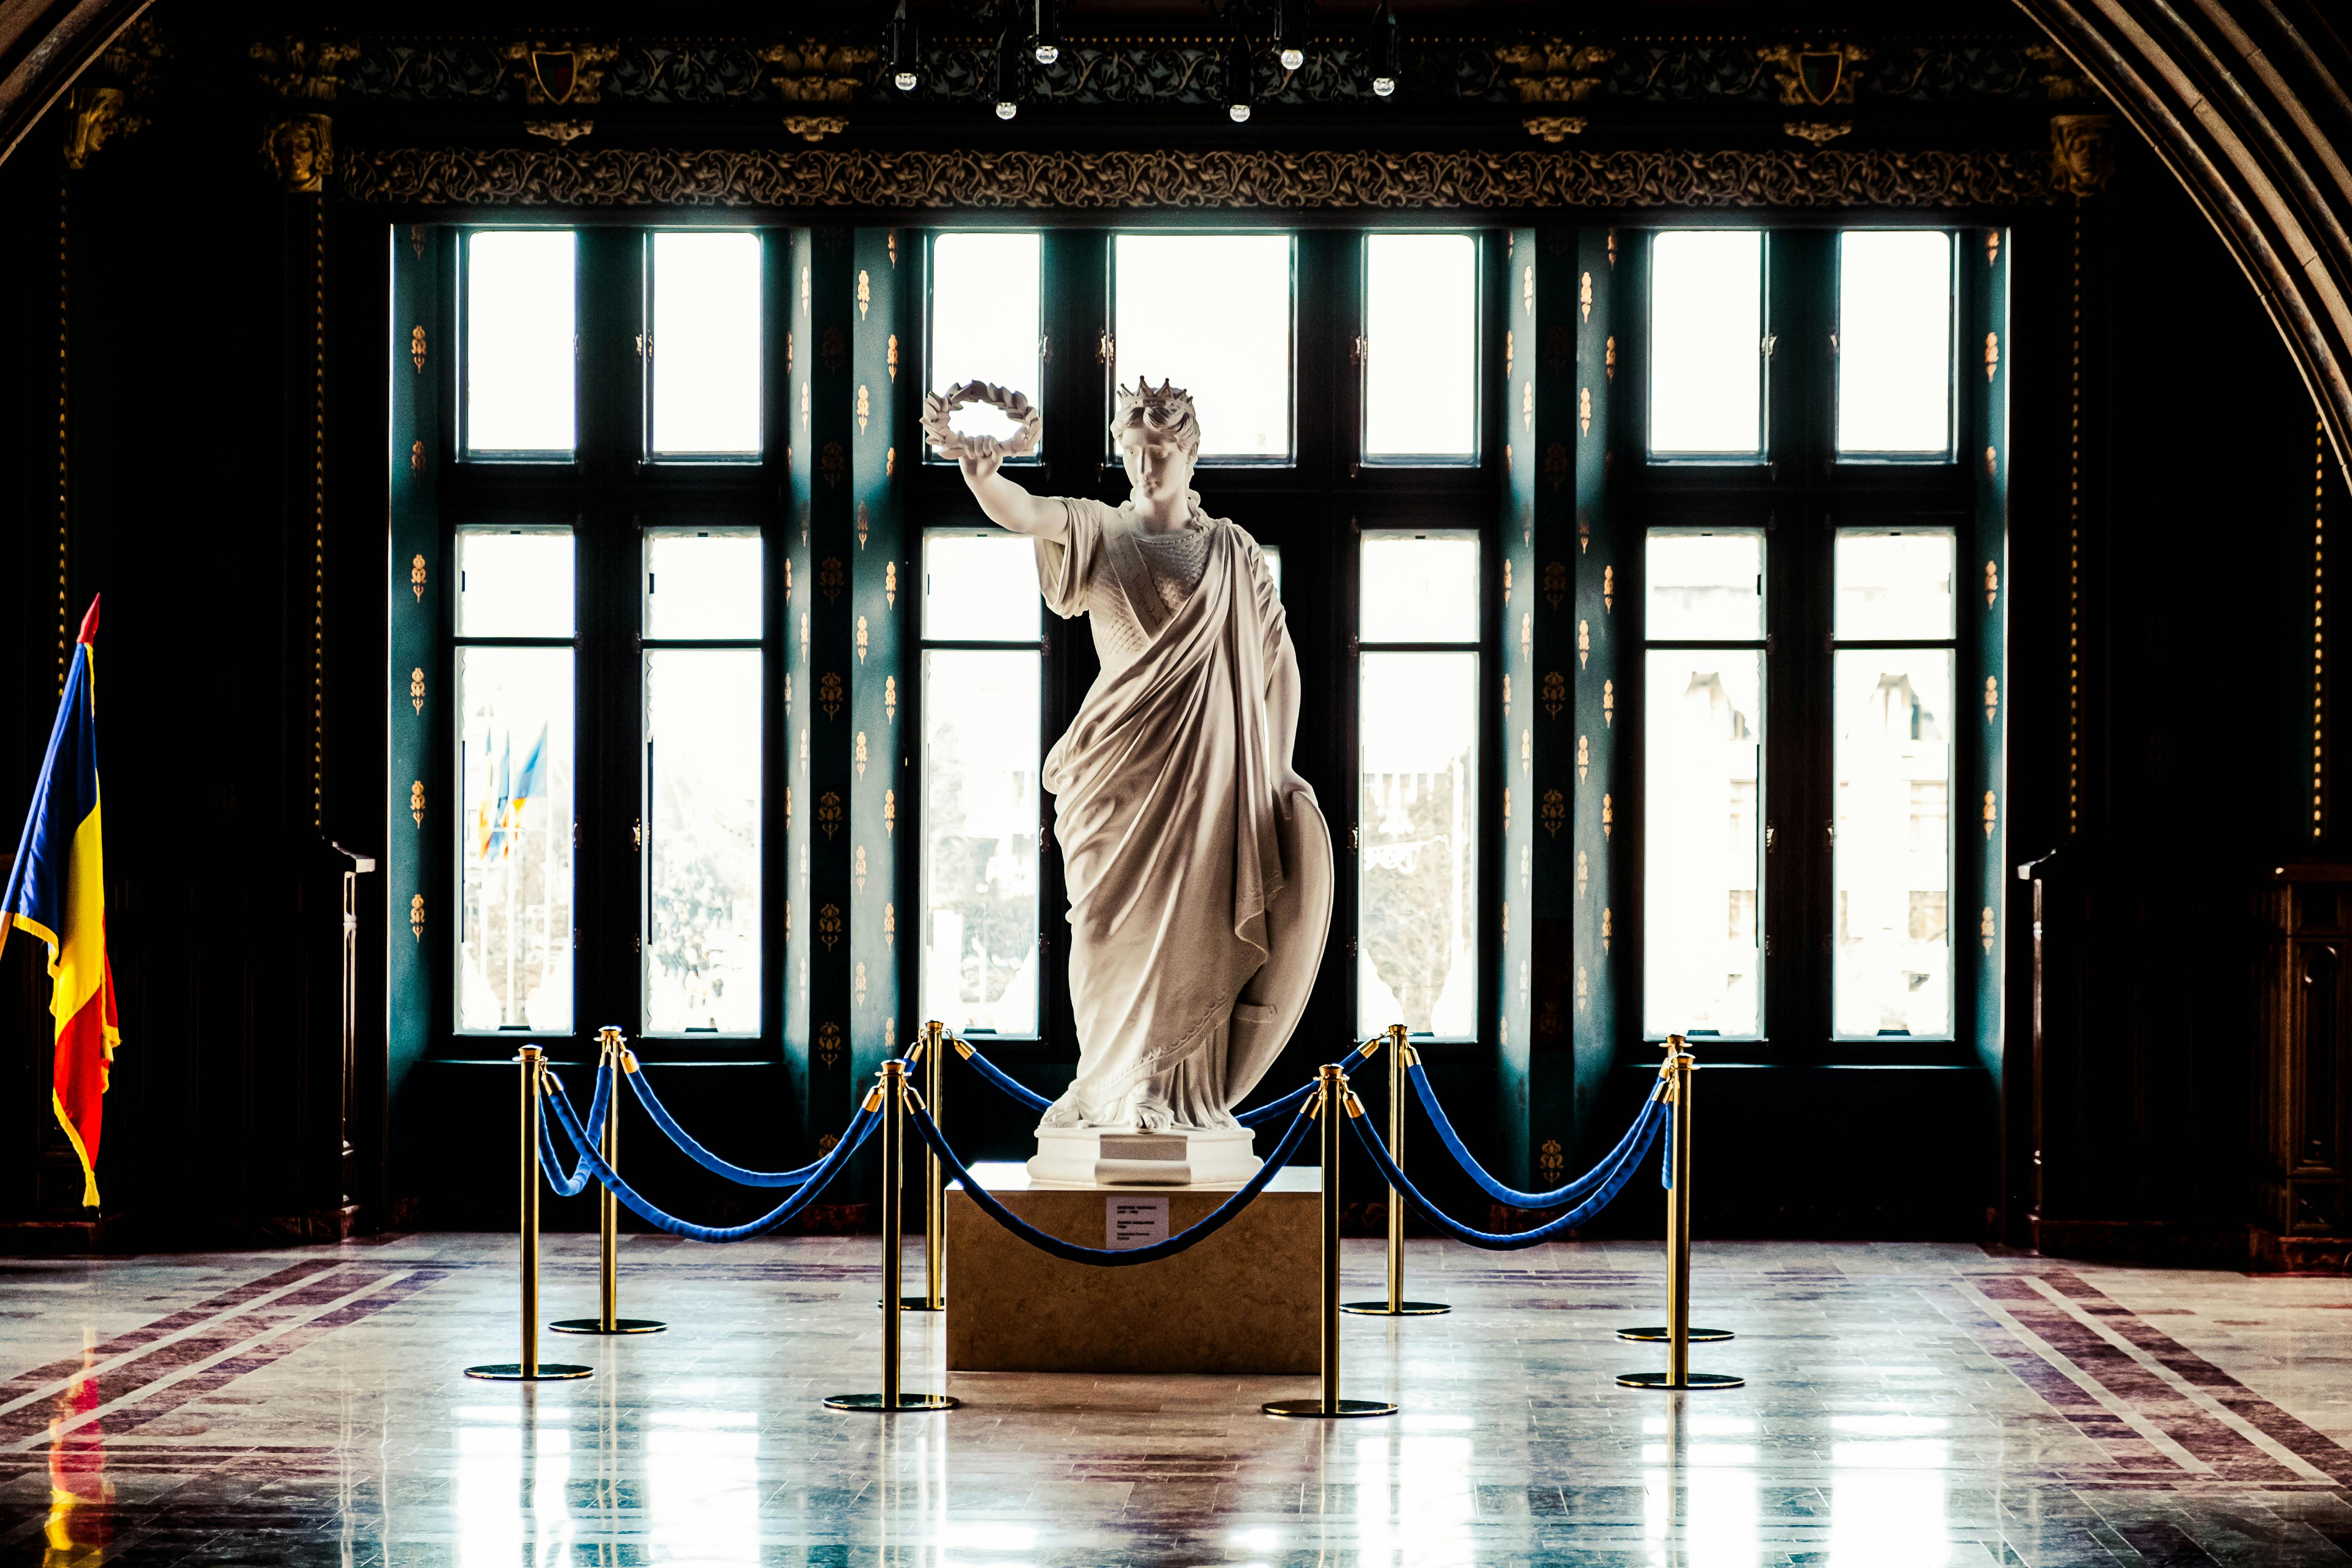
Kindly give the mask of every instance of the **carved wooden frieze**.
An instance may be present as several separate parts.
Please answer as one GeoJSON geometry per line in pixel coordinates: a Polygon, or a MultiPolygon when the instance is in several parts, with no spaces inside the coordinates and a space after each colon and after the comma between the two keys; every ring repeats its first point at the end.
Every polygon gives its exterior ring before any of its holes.
{"type": "Polygon", "coordinates": [[[446,147],[345,151],[338,168],[345,195],[359,200],[420,205],[638,205],[909,208],[1132,209],[1159,207],[1384,208],[1997,206],[2052,203],[2059,195],[2050,159],[2002,152],[1782,151],[1260,152],[924,152],[446,147]]]}

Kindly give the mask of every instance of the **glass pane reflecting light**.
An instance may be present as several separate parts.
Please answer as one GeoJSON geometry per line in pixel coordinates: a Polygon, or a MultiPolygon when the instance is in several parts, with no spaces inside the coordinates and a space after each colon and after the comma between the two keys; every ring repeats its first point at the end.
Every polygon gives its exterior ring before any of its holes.
{"type": "MultiPolygon", "coordinates": [[[[1022,392],[1043,405],[1040,353],[1041,239],[1035,233],[941,233],[931,247],[927,377],[934,393],[977,379],[1022,392]]],[[[992,408],[974,406],[960,411],[951,423],[961,434],[1007,437],[1016,428],[1011,420],[992,408]]]]}
{"type": "Polygon", "coordinates": [[[647,771],[646,914],[644,970],[646,1032],[758,1034],[761,1025],[761,654],[756,649],[666,649],[646,653],[645,742],[647,771]]]}
{"type": "Polygon", "coordinates": [[[1360,639],[1365,642],[1474,642],[1477,641],[1479,547],[1476,536],[1464,533],[1416,534],[1367,531],[1360,549],[1360,639]]]}
{"type": "Polygon", "coordinates": [[[1037,584],[1034,548],[1029,541],[992,528],[984,531],[929,531],[925,534],[922,636],[930,640],[1034,641],[1040,634],[1043,610],[1037,584]]]}
{"type": "Polygon", "coordinates": [[[1948,649],[1840,649],[1834,658],[1835,779],[1833,1029],[1840,1037],[1948,1036],[1951,1030],[1950,864],[1951,860],[1951,721],[1954,654],[1948,649]]]}
{"type": "Polygon", "coordinates": [[[1652,641],[1712,640],[1753,641],[1763,637],[1763,534],[1756,531],[1710,531],[1654,530],[1646,538],[1646,637],[1652,641]]]}
{"type": "Polygon", "coordinates": [[[1837,447],[1840,453],[1947,457],[1951,445],[1953,237],[1942,231],[1860,231],[1840,235],[1837,447]]]}
{"type": "Polygon", "coordinates": [[[1655,236],[1651,249],[1650,449],[1654,454],[1752,458],[1762,455],[1763,236],[1757,230],[1665,231],[1655,236]]]}
{"type": "Polygon", "coordinates": [[[761,447],[761,239],[748,233],[667,233],[653,236],[652,451],[658,456],[758,456],[761,447]]]}
{"type": "Polygon", "coordinates": [[[1445,1038],[1469,1037],[1475,1033],[1478,659],[1475,652],[1366,652],[1361,657],[1361,714],[1360,1033],[1370,1034],[1402,1021],[1413,1032],[1445,1038]]]}
{"type": "Polygon", "coordinates": [[[1835,538],[1836,592],[1834,633],[1841,638],[1927,640],[1948,638],[1954,635],[1954,594],[1955,537],[1948,530],[1897,533],[1842,529],[1835,538]]]}
{"type": "Polygon", "coordinates": [[[1363,455],[1368,461],[1466,462],[1475,457],[1476,442],[1476,246],[1467,235],[1377,235],[1366,240],[1365,333],[1370,348],[1364,374],[1363,455]]]}
{"type": "Polygon", "coordinates": [[[755,639],[762,636],[763,561],[761,535],[754,529],[694,531],[656,528],[646,532],[644,636],[652,639],[755,639]]]}
{"type": "Polygon", "coordinates": [[[568,230],[476,232],[468,237],[467,247],[465,420],[469,456],[570,458],[575,445],[575,236],[568,230]]]}
{"type": "Polygon", "coordinates": [[[1646,652],[1646,790],[1644,1030],[1654,1036],[1706,1030],[1727,1037],[1755,1037],[1761,1022],[1759,900],[1762,652],[1749,648],[1653,650],[1646,652]]]}
{"type": "Polygon", "coordinates": [[[925,766],[922,776],[924,942],[921,966],[924,1014],[956,1027],[1024,1037],[1038,1033],[1040,655],[1033,649],[926,651],[923,657],[925,766]]]}
{"type": "Polygon", "coordinates": [[[1287,461],[1292,454],[1292,237],[1286,235],[1119,235],[1115,239],[1114,336],[1118,380],[1126,384],[1145,374],[1155,385],[1165,379],[1192,391],[1198,410],[1204,460],[1287,461]]]}
{"type": "Polygon", "coordinates": [[[459,637],[571,637],[574,627],[574,540],[568,529],[503,530],[461,529],[457,533],[458,580],[457,630],[459,637]]]}
{"type": "Polygon", "coordinates": [[[522,1028],[568,1034],[572,1016],[572,826],[573,819],[573,653],[569,647],[462,647],[456,650],[459,724],[457,792],[463,814],[457,845],[462,905],[458,934],[458,1026],[466,1031],[522,1028]]]}

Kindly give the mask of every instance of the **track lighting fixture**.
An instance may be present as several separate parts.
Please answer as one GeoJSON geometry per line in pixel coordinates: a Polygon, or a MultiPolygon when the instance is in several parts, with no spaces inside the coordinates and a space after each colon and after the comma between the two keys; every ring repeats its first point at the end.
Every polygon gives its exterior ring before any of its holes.
{"type": "Polygon", "coordinates": [[[1016,117],[1022,82],[1022,41],[1016,35],[1016,27],[1009,23],[998,44],[995,77],[995,113],[1000,120],[1008,121],[1016,117]]]}
{"type": "Polygon", "coordinates": [[[1372,90],[1376,96],[1385,100],[1396,92],[1402,75],[1402,50],[1400,32],[1391,0],[1387,0],[1375,22],[1376,40],[1381,64],[1372,82],[1372,90]]]}
{"type": "Polygon", "coordinates": [[[1244,123],[1252,117],[1254,88],[1250,43],[1246,31],[1237,26],[1227,64],[1228,115],[1234,123],[1244,123]]]}
{"type": "Polygon", "coordinates": [[[1304,26],[1297,14],[1300,0],[1276,0],[1274,15],[1273,40],[1277,49],[1277,58],[1283,69],[1287,72],[1297,71],[1304,64],[1304,26]]]}

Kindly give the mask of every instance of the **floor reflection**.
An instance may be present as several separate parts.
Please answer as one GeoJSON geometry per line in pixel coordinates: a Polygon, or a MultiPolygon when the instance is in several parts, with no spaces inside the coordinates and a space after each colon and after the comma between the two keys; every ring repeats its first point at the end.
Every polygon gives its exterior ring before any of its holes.
{"type": "Polygon", "coordinates": [[[98,1422],[83,1422],[103,1402],[94,1373],[96,1331],[85,1328],[81,1371],[54,1397],[47,1458],[49,1504],[45,1522],[44,1568],[81,1568],[102,1561],[111,1539],[112,1485],[106,1473],[102,1429],[98,1422]]]}
{"type": "Polygon", "coordinates": [[[1643,1420],[1643,1530],[1648,1561],[1664,1568],[1751,1568],[1759,1559],[1757,1420],[1753,1417],[1686,1412],[1682,1395],[1669,1395],[1669,1413],[1643,1420]]]}
{"type": "Polygon", "coordinates": [[[1468,1432],[1474,1422],[1468,1415],[1410,1414],[1382,1423],[1379,1434],[1358,1436],[1354,1446],[1358,1561],[1367,1568],[1453,1568],[1474,1561],[1468,1527],[1476,1511],[1472,1476],[1473,1441],[1468,1436],[1440,1435],[1468,1432]]]}
{"type": "Polygon", "coordinates": [[[1832,1469],[1830,1559],[1832,1568],[1934,1568],[1949,1561],[1951,1548],[1948,1531],[1947,1488],[1950,1458],[1948,1440],[1927,1435],[1948,1431],[1949,1423],[1941,1418],[1896,1415],[1832,1415],[1831,1458],[1832,1469]]]}
{"type": "Polygon", "coordinates": [[[552,1402],[541,1405],[532,1391],[525,1390],[520,1407],[461,1406],[454,1410],[457,1471],[455,1495],[459,1568],[553,1567],[572,1562],[574,1531],[566,1497],[572,1468],[570,1405],[552,1402]]]}

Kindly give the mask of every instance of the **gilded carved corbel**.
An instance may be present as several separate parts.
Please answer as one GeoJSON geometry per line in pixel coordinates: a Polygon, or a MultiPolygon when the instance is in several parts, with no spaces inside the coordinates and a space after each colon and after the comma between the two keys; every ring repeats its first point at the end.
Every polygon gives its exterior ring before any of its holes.
{"type": "Polygon", "coordinates": [[[2116,170],[2108,142],[2114,128],[2113,117],[2106,114],[2061,114],[2051,118],[2053,182],[2062,190],[2080,200],[2104,192],[2116,170]]]}

